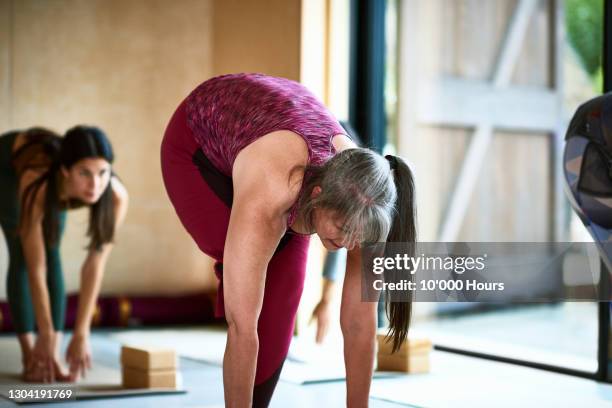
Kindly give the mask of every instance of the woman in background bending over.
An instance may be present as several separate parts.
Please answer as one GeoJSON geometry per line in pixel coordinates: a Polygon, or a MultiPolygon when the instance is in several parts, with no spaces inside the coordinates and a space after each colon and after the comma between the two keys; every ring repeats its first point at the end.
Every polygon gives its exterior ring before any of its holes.
{"type": "Polygon", "coordinates": [[[9,250],[9,267],[7,281],[7,290],[11,314],[22,352],[23,379],[32,382],[76,381],[91,365],[91,354],[89,344],[90,327],[106,262],[111,250],[114,236],[127,211],[128,195],[124,186],[113,173],[111,167],[114,157],[111,145],[105,134],[97,127],[75,126],[62,137],[42,127],[8,132],[0,136],[0,222],[9,250]],[[65,223],[65,210],[88,206],[90,213],[87,234],[90,238],[87,255],[81,270],[81,283],[77,316],[73,335],[66,353],[70,371],[67,375],[59,362],[58,351],[65,318],[66,300],[59,245],[65,223]],[[38,332],[34,340],[35,327],[38,332]]]}

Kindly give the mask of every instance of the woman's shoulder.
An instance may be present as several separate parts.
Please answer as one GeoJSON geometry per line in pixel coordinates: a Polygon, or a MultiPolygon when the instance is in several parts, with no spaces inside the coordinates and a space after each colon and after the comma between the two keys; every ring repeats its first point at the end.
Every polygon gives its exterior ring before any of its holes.
{"type": "Polygon", "coordinates": [[[260,199],[289,209],[298,197],[305,168],[309,161],[309,151],[306,141],[299,135],[289,130],[278,130],[265,135],[250,144],[240,151],[233,164],[232,175],[235,190],[245,190],[251,195],[260,199]]]}
{"type": "Polygon", "coordinates": [[[113,195],[113,199],[116,204],[120,204],[128,201],[129,197],[128,190],[120,179],[114,174],[111,178],[110,182],[113,195]]]}
{"type": "Polygon", "coordinates": [[[53,156],[58,154],[61,137],[51,134],[51,132],[35,132],[23,131],[18,134],[15,139],[12,150],[12,164],[18,176],[20,177],[30,170],[39,173],[46,170],[53,163],[53,156]]]}
{"type": "Polygon", "coordinates": [[[127,213],[129,202],[129,197],[127,189],[121,180],[115,175],[113,175],[110,182],[113,195],[113,204],[115,216],[115,225],[117,226],[123,224],[127,213]]]}
{"type": "Polygon", "coordinates": [[[43,213],[48,185],[46,180],[39,181],[41,176],[40,172],[32,170],[26,170],[19,179],[19,195],[20,199],[28,210],[28,212],[23,214],[31,219],[39,220],[43,213]]]}

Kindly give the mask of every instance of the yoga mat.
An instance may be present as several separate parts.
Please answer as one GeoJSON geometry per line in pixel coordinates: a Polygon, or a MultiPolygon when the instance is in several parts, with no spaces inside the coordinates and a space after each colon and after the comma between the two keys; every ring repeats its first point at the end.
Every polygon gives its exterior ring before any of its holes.
{"type": "MultiPolygon", "coordinates": [[[[126,397],[141,395],[157,395],[186,393],[181,387],[174,389],[122,389],[121,384],[121,373],[119,369],[95,360],[95,354],[91,370],[87,371],[87,376],[76,383],[34,384],[21,381],[20,377],[22,368],[20,350],[16,338],[0,338],[0,393],[2,397],[9,399],[9,391],[19,389],[69,389],[73,391],[74,399],[78,400],[126,397]]],[[[31,400],[26,398],[21,400],[11,400],[16,403],[43,402],[56,402],[60,400],[31,400]]],[[[119,360],[117,355],[117,365],[119,360]]]]}
{"type": "MultiPolygon", "coordinates": [[[[124,344],[131,344],[144,346],[171,347],[182,357],[216,365],[222,367],[227,335],[225,329],[207,328],[205,329],[162,330],[147,330],[129,331],[111,334],[111,338],[124,344]]],[[[326,349],[314,346],[309,346],[305,341],[294,339],[287,359],[284,364],[279,380],[290,383],[301,385],[333,381],[343,381],[345,377],[345,371],[342,350],[326,349]]],[[[384,372],[376,372],[373,378],[381,378],[396,377],[398,373],[384,372]]]]}
{"type": "Polygon", "coordinates": [[[540,370],[434,350],[431,354],[431,373],[405,375],[400,378],[380,380],[372,383],[370,397],[413,407],[423,407],[432,408],[452,406],[456,407],[487,408],[494,406],[504,408],[527,406],[540,407],[567,406],[580,406],[594,408],[612,406],[612,385],[597,383],[596,381],[540,370]]]}

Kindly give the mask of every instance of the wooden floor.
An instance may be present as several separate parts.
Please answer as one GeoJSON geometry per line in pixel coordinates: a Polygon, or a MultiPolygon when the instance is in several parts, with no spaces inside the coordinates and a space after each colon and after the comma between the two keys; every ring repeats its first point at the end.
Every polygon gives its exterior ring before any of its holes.
{"type": "MultiPolygon", "coordinates": [[[[427,374],[373,380],[370,407],[385,408],[406,406],[421,407],[447,407],[460,408],[464,407],[517,406],[525,407],[580,406],[599,407],[612,406],[612,385],[559,374],[438,351],[432,351],[432,372],[427,374]],[[388,402],[389,398],[397,402],[388,402]]],[[[91,400],[53,404],[54,407],[110,407],[116,408],[129,407],[223,407],[222,371],[220,366],[181,357],[180,369],[186,394],[91,400]]],[[[345,382],[341,381],[302,385],[281,381],[278,385],[270,407],[320,408],[345,406],[345,382]]],[[[119,368],[119,342],[106,333],[95,333],[92,337],[92,347],[95,352],[95,359],[109,366],[119,368]]],[[[0,407],[17,405],[9,401],[0,399],[0,407]]],[[[4,358],[0,349],[0,362],[4,358]]]]}
{"type": "MultiPolygon", "coordinates": [[[[191,359],[181,358],[179,363],[183,386],[187,390],[186,394],[159,396],[133,397],[64,402],[49,405],[55,407],[87,407],[137,408],[161,407],[166,408],[185,407],[202,408],[209,407],[223,407],[222,368],[216,365],[199,362],[191,359]]],[[[345,382],[332,382],[302,386],[284,382],[279,382],[270,406],[281,408],[311,408],[340,407],[345,406],[345,382]]],[[[95,359],[109,366],[116,366],[119,370],[119,356],[120,344],[105,334],[94,333],[91,342],[95,359]]],[[[370,407],[377,408],[384,408],[406,406],[387,402],[371,400],[370,407]]],[[[12,402],[0,398],[0,407],[7,407],[20,406],[12,402]]],[[[0,350],[0,363],[2,360],[2,350],[0,350]]]]}

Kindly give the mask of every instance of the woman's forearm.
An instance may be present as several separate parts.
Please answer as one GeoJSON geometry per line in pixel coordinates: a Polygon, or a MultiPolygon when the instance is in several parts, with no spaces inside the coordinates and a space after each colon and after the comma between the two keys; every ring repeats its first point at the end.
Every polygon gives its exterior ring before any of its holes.
{"type": "Polygon", "coordinates": [[[373,371],[377,323],[377,302],[365,302],[361,300],[361,249],[358,247],[348,252],[346,273],[343,288],[341,315],[341,325],[344,341],[344,354],[347,379],[347,404],[348,408],[367,407],[371,380],[373,371]]]}
{"type": "Polygon", "coordinates": [[[375,328],[370,329],[363,329],[357,332],[344,334],[344,354],[347,379],[347,405],[349,408],[362,407],[367,407],[370,387],[373,371],[375,348],[375,328]]]}
{"type": "Polygon", "coordinates": [[[79,300],[77,314],[74,331],[75,334],[87,336],[90,331],[91,323],[100,289],[103,274],[103,270],[102,266],[96,265],[89,265],[86,263],[83,267],[81,274],[81,285],[79,295],[79,300]]]}
{"type": "Polygon", "coordinates": [[[228,328],[228,335],[223,367],[224,391],[226,407],[235,408],[251,407],[257,361],[258,349],[258,339],[256,330],[250,330],[245,333],[240,333],[234,325],[230,324],[228,328]]]}
{"type": "Polygon", "coordinates": [[[325,278],[323,278],[322,293],[321,300],[327,303],[331,303],[333,299],[334,294],[335,290],[335,282],[329,279],[325,278]]]}
{"type": "Polygon", "coordinates": [[[47,267],[44,240],[41,222],[31,221],[30,229],[21,233],[21,242],[26,265],[32,303],[34,310],[37,327],[40,334],[50,334],[55,331],[51,315],[51,309],[49,291],[47,284],[47,267]]]}

